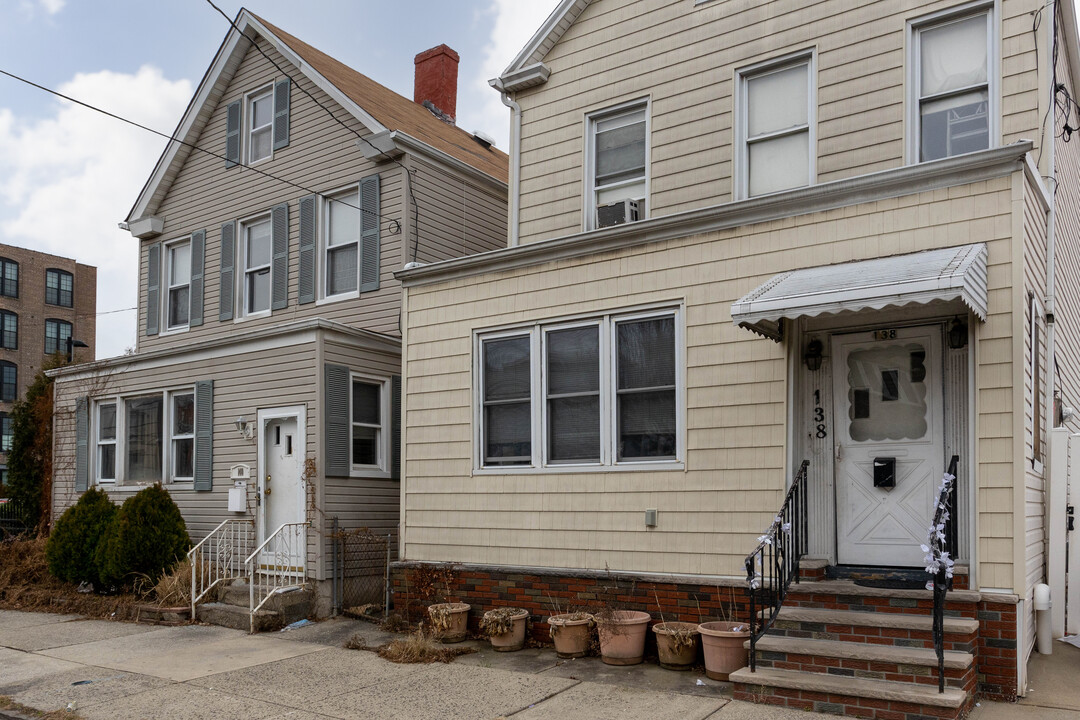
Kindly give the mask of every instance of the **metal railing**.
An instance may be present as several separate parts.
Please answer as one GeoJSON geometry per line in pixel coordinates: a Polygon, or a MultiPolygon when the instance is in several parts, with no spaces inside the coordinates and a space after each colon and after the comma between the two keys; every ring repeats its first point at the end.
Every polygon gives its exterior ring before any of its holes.
{"type": "Polygon", "coordinates": [[[306,583],[307,523],[289,523],[281,526],[247,557],[245,564],[249,587],[250,632],[255,632],[255,615],[271,597],[286,590],[303,587],[306,583]]]}
{"type": "Polygon", "coordinates": [[[933,614],[932,631],[934,648],[938,663],[938,679],[939,693],[944,693],[945,687],[944,632],[944,616],[947,592],[952,579],[950,553],[955,551],[956,546],[957,530],[954,518],[954,488],[957,475],[959,457],[953,454],[947,472],[947,476],[943,482],[936,499],[935,510],[929,536],[930,560],[936,561],[936,571],[932,579],[933,601],[933,614]]]}
{"type": "Polygon", "coordinates": [[[804,460],[789,489],[781,509],[765,534],[760,537],[758,545],[745,559],[748,586],[750,642],[749,659],[751,673],[756,671],[756,643],[771,627],[786,597],[787,591],[792,581],[798,583],[800,579],[800,561],[806,550],[808,542],[807,511],[807,477],[809,461],[804,460]],[[760,606],[763,617],[757,617],[760,606]]]}
{"type": "Polygon", "coordinates": [[[188,558],[191,564],[191,612],[194,619],[197,605],[217,584],[243,577],[245,573],[245,560],[251,552],[254,542],[254,527],[250,521],[236,520],[225,520],[188,552],[188,558]]]}

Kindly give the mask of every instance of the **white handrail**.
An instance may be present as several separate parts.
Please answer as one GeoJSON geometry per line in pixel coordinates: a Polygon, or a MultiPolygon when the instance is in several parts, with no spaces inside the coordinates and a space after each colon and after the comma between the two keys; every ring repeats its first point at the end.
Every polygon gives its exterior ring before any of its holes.
{"type": "Polygon", "coordinates": [[[250,631],[254,633],[256,612],[274,595],[288,589],[303,587],[306,581],[307,540],[306,535],[307,523],[288,523],[281,526],[251,553],[245,561],[245,573],[248,579],[249,593],[250,631]]]}
{"type": "Polygon", "coordinates": [[[205,597],[210,590],[220,583],[241,577],[245,568],[241,568],[241,559],[247,556],[253,543],[253,527],[251,521],[229,520],[222,522],[188,552],[187,556],[191,565],[191,613],[194,620],[198,601],[205,597]]]}

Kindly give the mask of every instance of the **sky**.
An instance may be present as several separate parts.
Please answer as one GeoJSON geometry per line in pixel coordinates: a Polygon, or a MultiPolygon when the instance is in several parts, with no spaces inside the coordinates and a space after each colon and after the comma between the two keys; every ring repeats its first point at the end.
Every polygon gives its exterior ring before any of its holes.
{"type": "MultiPolygon", "coordinates": [[[[0,75],[0,242],[73,258],[98,268],[97,358],[111,357],[135,346],[138,241],[116,225],[127,216],[167,141],[0,75]]],[[[0,69],[171,135],[230,26],[205,0],[0,0],[0,69]]],[[[411,99],[415,54],[444,42],[460,53],[457,125],[490,134],[502,150],[508,149],[509,112],[486,82],[500,73],[554,8],[558,0],[412,0],[404,5],[366,0],[249,0],[248,10],[411,99]]],[[[227,0],[214,1],[233,18],[242,5],[227,0]]]]}

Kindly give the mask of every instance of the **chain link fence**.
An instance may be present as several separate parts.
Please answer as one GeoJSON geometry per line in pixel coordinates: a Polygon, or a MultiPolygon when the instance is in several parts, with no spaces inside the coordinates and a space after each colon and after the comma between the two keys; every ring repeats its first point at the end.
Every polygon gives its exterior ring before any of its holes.
{"type": "Polygon", "coordinates": [[[334,570],[334,595],[333,600],[335,612],[350,615],[373,615],[376,608],[383,617],[388,603],[389,583],[389,562],[393,541],[392,533],[377,534],[366,528],[347,529],[340,527],[335,517],[332,521],[331,539],[333,547],[332,557],[334,570]]]}

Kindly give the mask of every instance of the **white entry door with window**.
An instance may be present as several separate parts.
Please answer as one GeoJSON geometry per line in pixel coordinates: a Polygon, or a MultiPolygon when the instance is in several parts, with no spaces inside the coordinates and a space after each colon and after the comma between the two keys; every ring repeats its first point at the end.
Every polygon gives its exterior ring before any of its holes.
{"type": "MultiPolygon", "coordinates": [[[[282,525],[305,522],[305,491],[303,477],[303,438],[300,430],[299,413],[287,411],[279,412],[260,410],[259,414],[261,470],[259,480],[260,507],[259,540],[260,544],[275,534],[282,525]]],[[[303,536],[295,533],[281,538],[265,548],[264,558],[259,562],[265,567],[281,570],[283,566],[296,567],[302,564],[305,548],[293,536],[303,536]]]]}
{"type": "Polygon", "coordinates": [[[940,325],[835,335],[832,340],[835,433],[834,437],[837,532],[837,559],[840,564],[906,567],[922,566],[924,554],[921,550],[933,513],[935,493],[944,470],[944,437],[941,340],[940,325]]]}

